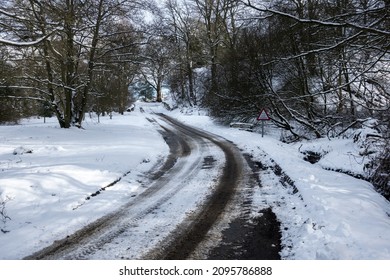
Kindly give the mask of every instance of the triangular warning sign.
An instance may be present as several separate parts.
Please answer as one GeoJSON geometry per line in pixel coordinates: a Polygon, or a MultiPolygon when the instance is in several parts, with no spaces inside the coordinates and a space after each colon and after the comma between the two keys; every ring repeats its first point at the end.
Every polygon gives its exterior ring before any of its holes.
{"type": "Polygon", "coordinates": [[[270,120],[270,118],[268,114],[264,108],[259,115],[257,119],[258,120],[270,120]]]}

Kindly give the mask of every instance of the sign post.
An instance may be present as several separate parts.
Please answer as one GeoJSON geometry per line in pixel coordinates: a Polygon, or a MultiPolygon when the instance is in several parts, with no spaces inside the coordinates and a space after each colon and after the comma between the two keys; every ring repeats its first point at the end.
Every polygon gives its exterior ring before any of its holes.
{"type": "Polygon", "coordinates": [[[264,122],[270,120],[270,117],[265,109],[262,109],[262,110],[257,118],[258,121],[262,121],[262,137],[264,137],[264,122]]]}

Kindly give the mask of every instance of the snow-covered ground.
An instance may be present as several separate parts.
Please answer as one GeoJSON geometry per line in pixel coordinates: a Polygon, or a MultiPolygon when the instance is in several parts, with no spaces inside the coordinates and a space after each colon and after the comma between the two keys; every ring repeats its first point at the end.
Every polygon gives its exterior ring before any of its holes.
{"type": "Polygon", "coordinates": [[[0,259],[19,259],[85,225],[108,212],[115,210],[128,199],[143,190],[139,180],[142,175],[165,157],[169,150],[162,137],[156,130],[156,126],[146,119],[151,111],[162,111],[186,123],[222,136],[232,141],[246,153],[251,154],[254,161],[261,162],[263,167],[259,175],[262,185],[254,194],[253,217],[263,208],[271,206],[281,223],[283,249],[280,256],[285,259],[390,259],[390,203],[377,193],[370,183],[328,169],[349,171],[357,175],[362,169],[365,159],[359,155],[359,147],[351,139],[325,140],[288,145],[279,141],[278,131],[269,129],[263,139],[259,134],[220,126],[212,122],[210,118],[196,111],[184,114],[178,110],[169,113],[157,105],[137,104],[136,111],[123,115],[114,115],[113,119],[103,117],[98,124],[96,118],[87,119],[83,129],[60,129],[53,118],[44,123],[42,119],[29,119],[16,126],[0,126],[0,204],[1,217],[0,224],[0,259]],[[324,155],[318,163],[312,164],[303,160],[305,150],[318,151],[324,155]],[[280,179],[281,175],[273,169],[279,165],[283,174],[298,191],[283,185],[280,179]],[[91,196],[117,179],[122,180],[95,196],[91,196]],[[143,114],[137,109],[141,106],[148,109],[143,114]]]}
{"type": "Polygon", "coordinates": [[[60,129],[55,119],[49,119],[45,125],[42,119],[32,119],[23,121],[21,125],[13,126],[0,126],[0,201],[5,202],[4,218],[0,221],[0,259],[10,259],[21,258],[44,246],[50,245],[54,240],[62,238],[98,218],[118,208],[132,196],[135,196],[144,189],[139,181],[141,176],[170,152],[162,137],[151,123],[141,113],[132,115],[108,117],[101,118],[101,123],[97,123],[97,119],[87,119],[83,129],[60,129]],[[98,195],[91,196],[118,179],[122,179],[116,184],[107,188],[98,195]]]}
{"type": "Polygon", "coordinates": [[[363,166],[366,161],[364,157],[359,155],[360,147],[350,139],[317,140],[288,145],[279,141],[279,135],[273,130],[268,131],[272,136],[265,135],[263,139],[259,134],[217,126],[206,116],[199,116],[175,114],[177,118],[184,122],[215,133],[224,137],[234,142],[245,152],[253,155],[253,160],[261,162],[263,166],[273,167],[277,163],[299,191],[295,194],[291,188],[285,188],[269,167],[259,174],[263,187],[258,189],[255,195],[259,209],[271,205],[281,223],[283,248],[281,255],[283,259],[302,259],[306,260],[323,259],[390,259],[390,203],[375,191],[372,185],[366,181],[362,180],[337,172],[327,169],[348,171],[354,174],[359,174],[363,172],[363,166]],[[303,159],[305,150],[320,152],[326,150],[322,159],[316,164],[311,164],[303,159]]]}

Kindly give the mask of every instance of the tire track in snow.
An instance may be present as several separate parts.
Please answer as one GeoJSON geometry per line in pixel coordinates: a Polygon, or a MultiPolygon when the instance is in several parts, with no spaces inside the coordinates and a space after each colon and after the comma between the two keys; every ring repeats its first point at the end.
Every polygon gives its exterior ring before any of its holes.
{"type": "MultiPolygon", "coordinates": [[[[134,200],[121,207],[118,211],[107,215],[99,219],[73,234],[55,242],[50,246],[25,258],[26,259],[91,259],[100,254],[100,258],[105,258],[112,259],[117,257],[116,253],[110,252],[110,246],[119,240],[122,235],[131,235],[131,229],[138,227],[139,222],[165,204],[166,204],[182,189],[186,187],[187,182],[195,178],[199,172],[203,171],[204,159],[210,155],[208,153],[210,148],[214,143],[200,134],[182,131],[178,132],[161,124],[162,133],[166,139],[171,149],[171,154],[161,169],[151,175],[152,185],[142,193],[134,200]],[[180,184],[170,184],[172,177],[180,184]],[[101,253],[105,247],[107,254],[102,257],[101,253]]],[[[174,127],[179,126],[169,121],[166,123],[174,127]]]]}
{"type": "Polygon", "coordinates": [[[244,160],[240,151],[230,142],[215,135],[193,128],[187,126],[166,115],[160,114],[160,116],[175,126],[181,131],[186,134],[195,137],[201,137],[210,141],[220,148],[225,155],[225,163],[222,174],[214,191],[208,199],[206,204],[194,215],[187,220],[183,222],[182,226],[177,227],[177,228],[170,238],[161,243],[159,248],[149,253],[145,258],[164,259],[186,259],[195,251],[198,246],[204,239],[212,227],[219,220],[234,196],[242,178],[244,160]]]}

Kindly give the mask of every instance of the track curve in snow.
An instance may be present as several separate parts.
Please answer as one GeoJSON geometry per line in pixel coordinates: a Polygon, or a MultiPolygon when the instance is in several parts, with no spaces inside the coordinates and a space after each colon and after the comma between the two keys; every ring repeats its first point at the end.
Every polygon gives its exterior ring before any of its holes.
{"type": "Polygon", "coordinates": [[[172,151],[163,164],[145,176],[143,184],[146,188],[142,193],[115,211],[91,223],[80,230],[25,258],[26,259],[138,259],[155,257],[162,258],[174,258],[181,259],[189,256],[224,211],[232,197],[242,176],[242,157],[232,144],[216,136],[187,126],[165,115],[151,116],[147,119],[152,122],[161,133],[172,151]]]}

